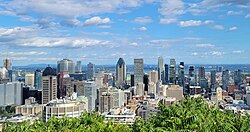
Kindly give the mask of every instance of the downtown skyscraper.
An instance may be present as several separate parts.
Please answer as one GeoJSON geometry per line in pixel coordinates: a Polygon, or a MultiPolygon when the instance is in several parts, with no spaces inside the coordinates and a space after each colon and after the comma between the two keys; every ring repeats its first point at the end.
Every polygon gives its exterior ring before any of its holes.
{"type": "Polygon", "coordinates": [[[143,96],[144,94],[143,78],[144,76],[144,66],[143,59],[134,59],[134,83],[136,87],[136,95],[138,95],[143,96]]]}
{"type": "Polygon", "coordinates": [[[116,85],[117,87],[121,87],[125,84],[126,76],[126,65],[124,60],[122,59],[124,58],[119,58],[119,59],[116,65],[116,85]]]}
{"type": "Polygon", "coordinates": [[[71,60],[67,59],[63,59],[63,60],[57,62],[57,73],[64,72],[69,72],[69,74],[74,74],[75,73],[75,69],[74,62],[71,60]]]}
{"type": "Polygon", "coordinates": [[[164,72],[164,62],[163,57],[158,57],[158,80],[161,80],[163,84],[164,82],[165,84],[165,78],[164,75],[165,77],[164,72]]]}
{"type": "Polygon", "coordinates": [[[170,68],[169,81],[171,84],[175,84],[176,82],[176,60],[174,59],[170,59],[170,68]]]}
{"type": "Polygon", "coordinates": [[[90,80],[94,78],[95,74],[95,65],[92,63],[90,61],[88,65],[87,63],[87,79],[91,79],[90,80]]]}
{"type": "Polygon", "coordinates": [[[178,68],[178,84],[183,87],[185,83],[185,69],[184,62],[180,62],[180,64],[178,68]]]}

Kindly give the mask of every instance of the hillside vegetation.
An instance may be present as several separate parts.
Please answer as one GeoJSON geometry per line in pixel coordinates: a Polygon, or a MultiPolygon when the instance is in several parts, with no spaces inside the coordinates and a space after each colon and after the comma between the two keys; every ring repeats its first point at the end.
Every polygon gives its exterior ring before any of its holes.
{"type": "Polygon", "coordinates": [[[238,132],[236,131],[246,132],[250,131],[250,115],[242,116],[226,111],[220,111],[217,107],[210,106],[206,103],[201,98],[195,99],[187,98],[180,102],[170,107],[160,105],[161,113],[151,117],[150,119],[146,121],[139,119],[131,126],[119,124],[114,124],[113,120],[108,122],[109,123],[104,123],[104,117],[99,115],[98,113],[83,113],[80,118],[67,118],[57,119],[53,118],[45,124],[41,119],[36,121],[32,124],[29,122],[25,122],[17,124],[8,122],[3,125],[3,130],[9,132],[17,132],[21,131],[30,132],[58,131],[65,132],[74,132],[78,131],[87,132],[150,132],[177,131],[183,131],[214,132],[230,132],[238,132]]]}

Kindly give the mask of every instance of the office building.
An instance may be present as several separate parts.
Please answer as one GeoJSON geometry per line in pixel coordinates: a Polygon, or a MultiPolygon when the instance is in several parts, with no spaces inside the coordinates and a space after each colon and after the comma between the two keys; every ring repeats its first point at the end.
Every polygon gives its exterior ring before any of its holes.
{"type": "Polygon", "coordinates": [[[110,93],[113,98],[113,107],[118,108],[124,106],[125,102],[127,102],[125,99],[125,95],[123,90],[114,88],[111,88],[108,92],[110,93]]]}
{"type": "Polygon", "coordinates": [[[178,85],[182,86],[183,87],[184,87],[185,81],[185,76],[184,72],[185,72],[184,66],[184,62],[180,62],[180,64],[178,68],[178,85]]]}
{"type": "Polygon", "coordinates": [[[169,83],[174,84],[176,83],[176,63],[175,59],[170,59],[170,70],[169,79],[169,83]]]}
{"type": "Polygon", "coordinates": [[[163,57],[158,57],[158,78],[160,81],[161,79],[164,84],[165,82],[165,78],[164,68],[164,64],[163,60],[164,62],[163,57]]]}
{"type": "Polygon", "coordinates": [[[131,87],[134,86],[135,86],[134,83],[134,74],[131,74],[131,87]]]}
{"type": "Polygon", "coordinates": [[[221,66],[217,66],[216,68],[217,72],[222,72],[223,71],[223,67],[221,66]]]}
{"type": "Polygon", "coordinates": [[[113,109],[114,105],[114,100],[112,95],[108,92],[103,92],[100,97],[100,110],[98,110],[102,113],[105,112],[109,112],[112,107],[113,109]]]}
{"type": "Polygon", "coordinates": [[[152,82],[156,84],[158,81],[158,72],[154,70],[150,72],[150,74],[149,79],[150,77],[149,82],[152,82]]]}
{"type": "Polygon", "coordinates": [[[238,70],[234,72],[234,85],[238,86],[242,84],[243,80],[242,79],[242,70],[238,69],[238,70]]]}
{"type": "Polygon", "coordinates": [[[82,68],[81,61],[77,61],[76,68],[75,69],[75,73],[82,73],[82,68]]]}
{"type": "Polygon", "coordinates": [[[199,76],[198,74],[199,80],[201,79],[204,79],[205,77],[205,67],[199,67],[199,76]]]}
{"type": "Polygon", "coordinates": [[[196,84],[196,76],[195,67],[194,66],[190,66],[189,69],[189,85],[191,86],[195,86],[196,84]]]}
{"type": "Polygon", "coordinates": [[[168,84],[169,82],[169,67],[166,63],[164,66],[165,70],[164,69],[165,75],[165,79],[164,84],[168,84]]]}
{"type": "Polygon", "coordinates": [[[144,70],[144,66],[143,59],[134,59],[134,85],[135,85],[138,92],[140,92],[135,94],[140,95],[142,95],[140,96],[144,95],[144,88],[143,84],[144,70]]]}
{"type": "Polygon", "coordinates": [[[49,66],[43,71],[42,78],[42,104],[46,104],[50,101],[57,98],[57,82],[56,71],[49,66]]]}
{"type": "Polygon", "coordinates": [[[7,77],[9,78],[9,81],[12,81],[12,64],[11,59],[7,58],[4,58],[3,61],[3,67],[6,68],[7,72],[8,71],[7,75],[8,73],[7,77]]]}
{"type": "Polygon", "coordinates": [[[34,74],[26,74],[25,77],[25,85],[32,87],[34,87],[34,74]]]}
{"type": "Polygon", "coordinates": [[[73,100],[59,99],[53,100],[49,102],[43,107],[42,116],[43,121],[46,122],[51,118],[53,117],[58,118],[68,117],[73,118],[79,118],[82,114],[83,112],[88,110],[88,100],[86,97],[82,96],[81,96],[73,100]]]}
{"type": "Polygon", "coordinates": [[[96,110],[97,100],[97,87],[95,82],[93,81],[88,81],[84,83],[84,97],[85,95],[88,99],[88,112],[91,112],[96,110]]]}
{"type": "Polygon", "coordinates": [[[34,85],[35,89],[40,90],[42,89],[42,74],[41,70],[36,70],[34,74],[34,85]]]}
{"type": "Polygon", "coordinates": [[[69,74],[74,74],[75,73],[75,69],[74,62],[72,60],[68,59],[64,59],[62,60],[57,62],[57,73],[64,72],[69,72],[69,74]]]}
{"type": "Polygon", "coordinates": [[[23,103],[23,83],[19,82],[7,82],[9,83],[0,84],[0,106],[13,105],[22,105],[23,103]]]}
{"type": "Polygon", "coordinates": [[[87,79],[91,80],[94,79],[95,73],[95,65],[93,63],[89,62],[89,64],[87,66],[87,79]]]}
{"type": "Polygon", "coordinates": [[[152,95],[150,94],[154,95],[155,98],[156,95],[156,83],[152,82],[150,82],[148,88],[149,86],[148,91],[148,95],[152,95]]]}
{"type": "Polygon", "coordinates": [[[149,75],[147,74],[145,74],[143,78],[144,87],[144,91],[148,91],[149,79],[149,75]]]}
{"type": "Polygon", "coordinates": [[[222,73],[222,89],[225,90],[226,90],[230,83],[229,84],[230,79],[229,70],[224,70],[222,73]]]}
{"type": "Polygon", "coordinates": [[[210,70],[210,74],[211,80],[210,78],[211,86],[215,86],[213,85],[217,84],[216,77],[216,70],[212,70],[211,72],[210,70]]]}
{"type": "Polygon", "coordinates": [[[71,78],[69,74],[69,72],[60,72],[58,75],[58,79],[57,77],[58,82],[57,97],[58,98],[64,98],[65,96],[70,97],[72,95],[74,91],[73,92],[73,87],[71,85],[71,78]]]}
{"type": "Polygon", "coordinates": [[[119,58],[119,59],[116,65],[116,85],[117,87],[121,87],[125,85],[126,81],[125,83],[126,79],[126,65],[124,60],[122,59],[124,58],[119,58]]]}
{"type": "Polygon", "coordinates": [[[179,101],[182,100],[184,98],[183,91],[183,87],[181,87],[178,85],[162,85],[161,88],[162,86],[161,90],[162,88],[162,95],[166,97],[168,97],[177,98],[175,99],[179,101]]]}

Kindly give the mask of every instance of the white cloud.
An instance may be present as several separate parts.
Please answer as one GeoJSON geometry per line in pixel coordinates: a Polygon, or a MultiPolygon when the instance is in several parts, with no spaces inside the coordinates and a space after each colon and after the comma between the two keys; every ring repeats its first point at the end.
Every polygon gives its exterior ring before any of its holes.
{"type": "Polygon", "coordinates": [[[98,16],[94,17],[91,18],[86,20],[83,24],[85,26],[98,25],[103,24],[107,24],[111,22],[110,18],[103,18],[103,19],[98,16]]]}
{"type": "Polygon", "coordinates": [[[211,44],[196,44],[195,47],[202,48],[211,48],[216,46],[212,44],[211,44]]]}
{"type": "Polygon", "coordinates": [[[237,30],[239,28],[235,26],[229,28],[230,31],[237,30]]]}
{"type": "Polygon", "coordinates": [[[160,24],[168,24],[177,22],[177,19],[173,18],[161,18],[160,20],[160,24]]]}
{"type": "Polygon", "coordinates": [[[132,46],[138,46],[139,44],[135,42],[133,42],[128,45],[132,46]]]}
{"type": "Polygon", "coordinates": [[[190,55],[197,56],[199,54],[196,52],[194,52],[190,55]]]}
{"type": "Polygon", "coordinates": [[[68,18],[73,18],[92,15],[94,14],[113,13],[119,12],[120,10],[124,10],[126,9],[140,6],[144,2],[141,0],[114,0],[116,1],[100,0],[93,1],[87,0],[84,1],[80,0],[65,0],[61,1],[55,0],[45,0],[37,2],[37,0],[12,0],[14,1],[9,1],[4,4],[8,10],[9,11],[15,11],[15,13],[24,14],[30,14],[39,13],[48,16],[52,16],[68,18]]]}
{"type": "Polygon", "coordinates": [[[222,25],[215,25],[211,27],[214,29],[219,30],[224,30],[226,28],[222,25]]]}
{"type": "Polygon", "coordinates": [[[136,23],[143,24],[151,23],[152,21],[152,19],[148,16],[144,16],[146,17],[139,17],[135,18],[134,22],[136,23]]]}
{"type": "Polygon", "coordinates": [[[228,10],[227,15],[239,15],[243,13],[242,11],[229,11],[228,10]]]}
{"type": "Polygon", "coordinates": [[[241,54],[245,52],[241,50],[234,50],[236,51],[232,51],[232,53],[237,54],[241,54]]]}
{"type": "Polygon", "coordinates": [[[159,14],[161,14],[165,16],[172,16],[181,15],[185,13],[184,9],[185,9],[184,5],[185,3],[181,0],[163,0],[161,3],[161,8],[157,10],[161,13],[159,14]]]}
{"type": "Polygon", "coordinates": [[[189,20],[187,21],[180,21],[179,24],[180,27],[185,27],[198,26],[202,25],[204,23],[200,20],[189,20]]]}
{"type": "Polygon", "coordinates": [[[145,27],[143,26],[138,28],[134,28],[131,30],[136,31],[145,31],[149,30],[145,27]]]}
{"type": "Polygon", "coordinates": [[[45,52],[31,51],[22,52],[18,52],[14,51],[16,52],[4,52],[0,53],[2,55],[18,56],[27,55],[44,55],[48,54],[45,52]]]}
{"type": "Polygon", "coordinates": [[[250,13],[246,15],[245,18],[250,18],[250,13]]]}
{"type": "Polygon", "coordinates": [[[199,26],[207,24],[215,23],[214,22],[213,20],[207,20],[203,21],[199,20],[189,20],[185,21],[180,21],[179,24],[180,27],[186,27],[199,26]]]}
{"type": "Polygon", "coordinates": [[[137,30],[142,31],[147,31],[147,28],[145,27],[141,27],[137,30]]]}
{"type": "Polygon", "coordinates": [[[103,25],[101,26],[97,26],[100,28],[107,29],[112,27],[108,25],[103,25]]]}
{"type": "Polygon", "coordinates": [[[225,52],[215,51],[213,51],[209,53],[210,55],[217,56],[221,56],[225,54],[225,52]]]}

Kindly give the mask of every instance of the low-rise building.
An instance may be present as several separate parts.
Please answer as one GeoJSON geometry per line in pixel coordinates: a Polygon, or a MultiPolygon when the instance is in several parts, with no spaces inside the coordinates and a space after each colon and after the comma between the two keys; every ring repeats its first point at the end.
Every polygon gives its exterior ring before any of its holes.
{"type": "Polygon", "coordinates": [[[101,115],[105,116],[105,122],[109,122],[108,121],[113,119],[114,121],[114,123],[127,124],[131,125],[135,122],[136,118],[136,115],[134,110],[133,109],[121,108],[114,108],[109,111],[111,112],[105,112],[101,115]]]}
{"type": "Polygon", "coordinates": [[[34,97],[30,97],[30,98],[25,100],[25,105],[16,106],[15,111],[16,114],[29,115],[36,115],[41,113],[43,106],[44,105],[41,105],[35,102],[35,98],[34,97]]]}
{"type": "Polygon", "coordinates": [[[80,116],[83,112],[88,110],[88,100],[86,97],[82,96],[81,96],[74,100],[59,99],[50,101],[50,102],[43,107],[42,117],[45,123],[46,122],[50,119],[50,118],[54,116],[56,118],[61,118],[65,116],[68,117],[80,117],[80,116]]]}

